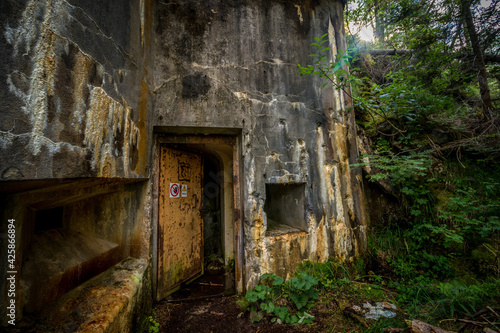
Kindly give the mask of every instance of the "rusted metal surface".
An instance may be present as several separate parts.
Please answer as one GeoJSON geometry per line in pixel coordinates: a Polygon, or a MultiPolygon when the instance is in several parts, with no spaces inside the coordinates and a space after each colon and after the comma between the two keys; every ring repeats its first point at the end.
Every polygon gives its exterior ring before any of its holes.
{"type": "Polygon", "coordinates": [[[166,145],[161,145],[160,152],[158,235],[158,269],[157,295],[160,300],[176,289],[180,284],[196,277],[203,273],[203,222],[200,210],[202,202],[202,164],[201,155],[195,153],[182,151],[170,148],[166,145]],[[182,192],[182,185],[187,185],[187,194],[184,198],[181,192],[176,198],[176,194],[171,184],[180,184],[178,191],[182,192]]]}
{"type": "MultiPolygon", "coordinates": [[[[219,145],[231,145],[233,150],[232,156],[233,196],[233,225],[234,239],[235,261],[235,286],[237,292],[244,292],[244,260],[244,233],[243,224],[242,189],[241,181],[242,177],[241,162],[241,139],[235,136],[209,135],[205,136],[193,135],[171,135],[165,134],[157,136],[157,146],[162,147],[166,144],[170,144],[183,146],[212,144],[219,145]]],[[[156,288],[157,292],[157,299],[161,299],[160,294],[160,269],[158,266],[157,273],[158,279],[156,288]]],[[[156,182],[160,182],[158,174],[161,174],[161,170],[154,171],[156,182]]],[[[158,204],[163,199],[158,196],[158,204]]],[[[160,157],[160,152],[156,152],[159,159],[160,157]]],[[[158,241],[160,240],[160,236],[158,232],[158,241]]],[[[156,262],[160,265],[160,259],[156,262]]],[[[154,216],[152,220],[157,220],[154,216]]],[[[160,249],[159,243],[157,248],[160,249]]],[[[158,255],[161,253],[159,249],[158,255]]]]}
{"type": "Polygon", "coordinates": [[[152,206],[152,252],[152,281],[153,293],[155,300],[159,300],[160,295],[158,293],[158,257],[158,239],[159,237],[158,232],[159,210],[158,212],[159,202],[159,196],[160,192],[159,189],[160,185],[159,181],[160,171],[160,150],[161,146],[158,141],[158,137],[155,137],[155,143],[153,154],[153,160],[152,177],[153,181],[152,188],[153,201],[152,206]]]}
{"type": "Polygon", "coordinates": [[[233,216],[235,245],[235,281],[236,291],[241,293],[244,292],[244,278],[243,274],[244,260],[244,244],[242,220],[241,194],[242,190],[240,183],[241,176],[240,161],[240,140],[235,140],[233,147],[233,183],[234,199],[233,203],[234,207],[234,212],[233,216]]]}

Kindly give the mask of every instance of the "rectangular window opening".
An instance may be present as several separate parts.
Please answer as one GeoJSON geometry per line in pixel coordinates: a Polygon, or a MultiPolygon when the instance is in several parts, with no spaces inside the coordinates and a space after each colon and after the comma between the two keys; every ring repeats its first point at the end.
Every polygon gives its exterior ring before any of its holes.
{"type": "Polygon", "coordinates": [[[264,206],[264,210],[267,216],[267,235],[273,235],[300,232],[307,230],[304,207],[305,199],[305,183],[266,183],[266,201],[264,206]]]}

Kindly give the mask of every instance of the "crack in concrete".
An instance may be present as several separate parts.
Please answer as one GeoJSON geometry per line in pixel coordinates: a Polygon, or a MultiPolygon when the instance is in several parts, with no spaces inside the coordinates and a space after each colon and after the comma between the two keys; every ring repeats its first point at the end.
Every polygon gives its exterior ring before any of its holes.
{"type": "Polygon", "coordinates": [[[180,75],[176,75],[178,76],[174,76],[167,78],[169,79],[163,80],[162,80],[160,85],[157,86],[155,85],[152,91],[154,93],[155,93],[160,89],[166,84],[173,81],[180,79],[180,75]]]}
{"type": "Polygon", "coordinates": [[[257,65],[263,63],[263,64],[267,64],[271,65],[278,66],[278,67],[283,65],[292,66],[292,65],[295,66],[296,64],[289,63],[285,62],[280,59],[274,58],[272,62],[270,61],[264,60],[260,60],[254,63],[254,65],[257,65]]]}
{"type": "Polygon", "coordinates": [[[252,93],[235,91],[229,90],[240,100],[248,100],[257,104],[262,104],[263,106],[274,107],[274,103],[286,103],[290,105],[295,109],[302,109],[309,112],[315,113],[321,116],[323,113],[307,107],[305,103],[301,102],[293,102],[288,99],[290,97],[299,97],[296,95],[271,94],[271,100],[269,101],[262,100],[255,98],[250,97],[249,95],[256,95],[260,94],[263,97],[267,97],[266,94],[259,92],[250,92],[252,93]]]}
{"type": "MultiPolygon", "coordinates": [[[[70,144],[71,143],[60,141],[62,142],[56,142],[44,136],[37,136],[36,139],[45,141],[45,144],[55,147],[55,152],[57,152],[61,146],[67,146],[73,148],[71,149],[76,149],[81,150],[85,148],[82,148],[82,147],[70,144]]],[[[0,131],[0,137],[1,137],[10,141],[17,137],[20,138],[31,138],[32,136],[32,132],[16,134],[12,133],[9,131],[0,131]]]]}
{"type": "Polygon", "coordinates": [[[193,62],[192,65],[193,67],[203,69],[211,69],[230,68],[234,68],[238,69],[249,70],[249,68],[247,67],[242,66],[234,64],[220,65],[214,66],[206,65],[202,65],[195,62],[193,62]]]}
{"type": "MultiPolygon", "coordinates": [[[[83,14],[86,17],[93,23],[95,27],[98,31],[100,35],[112,42],[112,43],[119,52],[125,55],[130,62],[134,65],[136,69],[139,69],[139,66],[133,61],[131,56],[117,43],[114,41],[112,37],[105,34],[95,20],[86,13],[84,9],[78,6],[73,5],[66,0],[62,0],[71,8],[80,10],[83,14]]],[[[84,28],[88,28],[74,16],[68,12],[68,15],[74,19],[77,22],[84,28]]],[[[77,45],[76,43],[73,44],[77,45]]]]}
{"type": "Polygon", "coordinates": [[[12,140],[17,137],[31,137],[31,133],[26,133],[16,134],[12,133],[9,131],[0,131],[0,137],[3,139],[10,141],[9,143],[12,144],[12,140]]]}

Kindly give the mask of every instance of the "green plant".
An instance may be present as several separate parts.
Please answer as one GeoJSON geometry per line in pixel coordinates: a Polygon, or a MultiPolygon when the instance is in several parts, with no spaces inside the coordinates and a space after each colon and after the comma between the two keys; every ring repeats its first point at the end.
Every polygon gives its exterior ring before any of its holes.
{"type": "Polygon", "coordinates": [[[297,271],[306,273],[311,276],[317,279],[319,284],[324,288],[329,289],[351,282],[351,274],[345,265],[344,265],[331,259],[323,263],[315,262],[307,260],[303,262],[298,266],[297,271]]]}
{"type": "Polygon", "coordinates": [[[153,314],[147,317],[147,320],[149,324],[148,331],[148,332],[153,333],[159,332],[160,325],[156,320],[156,313],[153,312],[153,314]]]}
{"type": "MultiPolygon", "coordinates": [[[[445,221],[453,225],[456,230],[466,237],[472,238],[478,236],[484,239],[499,233],[500,231],[500,200],[493,195],[500,190],[499,183],[491,179],[481,184],[486,189],[482,191],[469,185],[456,189],[454,195],[449,197],[445,206],[439,213],[439,217],[445,221]]],[[[460,239],[461,244],[464,239],[460,239]]]]}
{"type": "Polygon", "coordinates": [[[387,328],[406,328],[407,326],[404,322],[404,321],[393,318],[386,318],[382,317],[377,321],[373,323],[371,327],[367,329],[364,333],[377,333],[386,331],[387,328]]]}
{"type": "Polygon", "coordinates": [[[234,272],[235,268],[235,259],[233,258],[229,258],[227,259],[227,263],[224,267],[225,271],[228,272],[234,272]]]}
{"type": "Polygon", "coordinates": [[[487,305],[497,304],[500,296],[500,279],[489,279],[485,281],[478,281],[468,284],[462,282],[457,280],[452,280],[448,282],[441,282],[424,277],[420,277],[413,280],[409,283],[398,283],[397,287],[399,298],[399,302],[406,305],[408,310],[414,317],[418,317],[428,320],[433,321],[437,318],[444,318],[461,317],[471,315],[487,305]]]}
{"type": "Polygon", "coordinates": [[[348,49],[345,53],[343,50],[339,50],[339,54],[336,55],[336,61],[330,61],[327,52],[331,49],[323,44],[329,43],[328,33],[326,33],[320,37],[315,37],[316,42],[311,43],[312,46],[316,48],[316,53],[308,55],[318,59],[311,65],[303,66],[299,64],[298,65],[301,75],[317,76],[327,81],[322,85],[325,86],[330,83],[334,88],[347,92],[346,89],[350,87],[351,81],[357,79],[352,75],[350,75],[348,68],[350,67],[353,57],[354,49],[348,49]]]}
{"type": "Polygon", "coordinates": [[[251,303],[244,297],[240,297],[242,298],[238,298],[235,303],[241,310],[245,311],[249,309],[251,305],[251,303]]]}
{"type": "Polygon", "coordinates": [[[257,322],[266,315],[270,317],[273,322],[292,324],[309,324],[313,322],[314,318],[311,314],[307,313],[314,304],[314,300],[319,297],[314,287],[319,283],[317,279],[301,271],[298,275],[287,281],[280,277],[270,273],[262,275],[260,282],[253,290],[249,290],[245,295],[245,299],[252,304],[250,310],[256,312],[261,315],[253,316],[257,322]]]}

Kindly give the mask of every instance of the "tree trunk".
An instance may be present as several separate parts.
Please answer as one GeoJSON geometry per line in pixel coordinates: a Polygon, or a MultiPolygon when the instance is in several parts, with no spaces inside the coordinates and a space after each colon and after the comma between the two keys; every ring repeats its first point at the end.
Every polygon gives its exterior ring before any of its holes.
{"type": "Polygon", "coordinates": [[[468,0],[461,0],[461,13],[466,24],[472,47],[475,58],[474,64],[478,71],[478,79],[482,103],[484,108],[484,112],[487,119],[491,119],[493,107],[490,95],[490,90],[488,85],[486,68],[483,53],[481,49],[478,36],[476,32],[470,7],[472,1],[468,0]]]}
{"type": "Polygon", "coordinates": [[[377,41],[380,45],[384,45],[385,37],[385,23],[383,17],[381,13],[382,8],[381,7],[381,0],[376,0],[374,1],[375,21],[375,30],[374,34],[377,41]]]}

